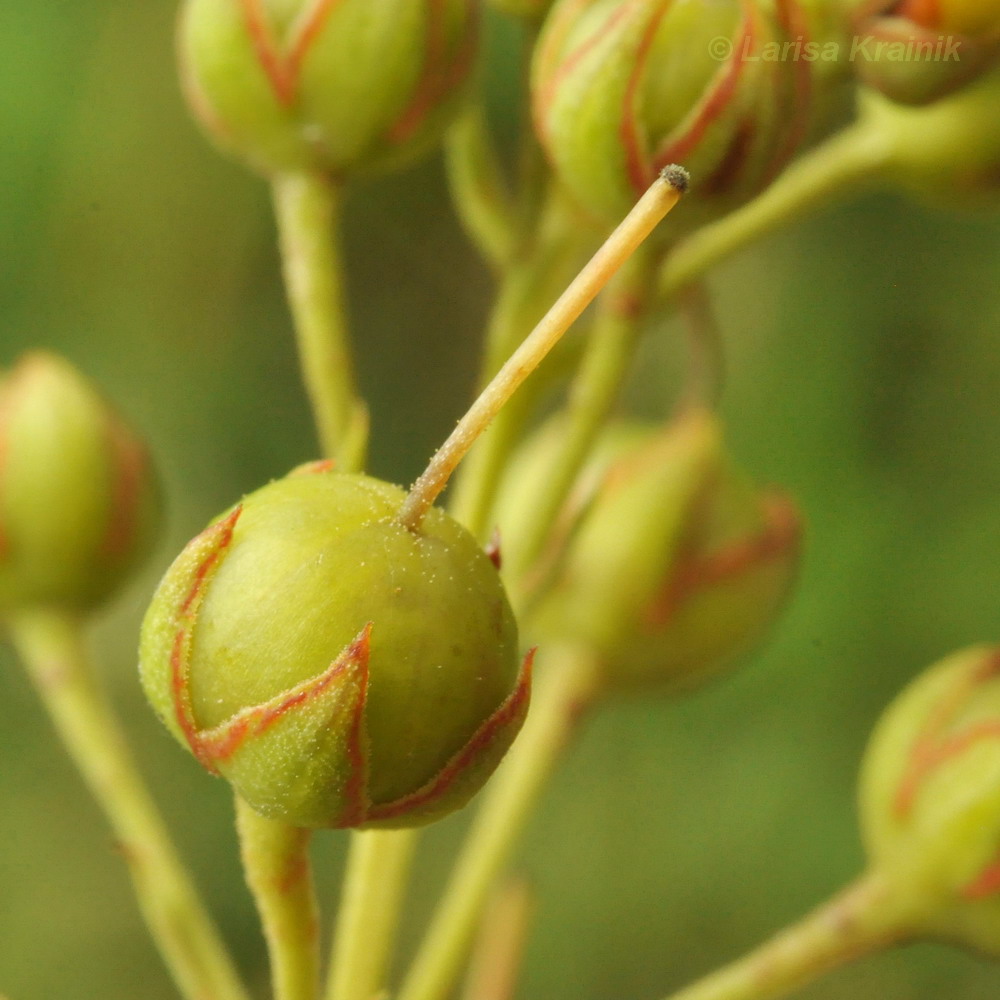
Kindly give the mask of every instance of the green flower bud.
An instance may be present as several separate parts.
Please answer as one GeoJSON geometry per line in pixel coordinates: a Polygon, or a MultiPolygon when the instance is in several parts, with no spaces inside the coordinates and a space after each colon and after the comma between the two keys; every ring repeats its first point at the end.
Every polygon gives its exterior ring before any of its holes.
{"type": "Polygon", "coordinates": [[[339,175],[365,169],[395,166],[423,153],[439,137],[456,106],[474,55],[478,16],[473,0],[185,0],[178,41],[185,91],[197,117],[217,144],[241,156],[265,173],[299,169],[319,169],[339,175]]]}
{"type": "Polygon", "coordinates": [[[838,105],[848,100],[847,71],[835,57],[842,47],[833,41],[844,19],[832,16],[825,3],[768,4],[726,0],[705,3],[686,0],[559,0],[546,21],[533,66],[532,87],[536,131],[558,176],[582,206],[607,221],[621,218],[667,163],[683,163],[698,181],[676,217],[678,225],[694,226],[734,208],[769,184],[838,105]]]}
{"type": "Polygon", "coordinates": [[[1000,955],[1000,648],[979,646],[952,655],[922,674],[891,704],[876,727],[865,755],[860,784],[861,818],[865,844],[875,867],[892,885],[914,915],[915,930],[1000,955]]]}
{"type": "Polygon", "coordinates": [[[898,15],[933,30],[958,33],[968,37],[1000,40],[1000,2],[996,0],[903,0],[896,5],[898,15]]]}
{"type": "MultiPolygon", "coordinates": [[[[782,495],[758,490],[733,468],[723,451],[720,428],[710,413],[694,410],[663,428],[624,425],[607,431],[582,479],[574,504],[580,513],[578,524],[565,526],[566,552],[547,556],[561,567],[539,600],[536,622],[539,637],[582,641],[600,656],[608,688],[687,688],[719,672],[758,641],[786,601],[798,562],[800,523],[791,502],[782,495]]],[[[537,482],[561,436],[557,424],[538,437],[515,477],[526,483],[537,482]]],[[[511,535],[501,507],[500,531],[505,540],[511,535]]],[[[511,495],[506,502],[515,511],[520,500],[511,495]]]]}
{"type": "Polygon", "coordinates": [[[518,669],[516,625],[496,569],[469,534],[440,509],[431,509],[417,533],[400,526],[395,517],[406,494],[396,487],[365,476],[331,473],[327,463],[318,463],[252,493],[188,544],[167,572],[146,615],[141,636],[141,678],[149,700],[171,732],[205,767],[226,777],[256,812],[302,827],[406,826],[427,822],[464,805],[489,776],[513,740],[528,708],[530,657],[518,669]]]}
{"type": "Polygon", "coordinates": [[[147,552],[159,521],[159,495],[145,448],[91,384],[62,357],[37,350],[24,356],[0,382],[0,612],[32,605],[79,611],[91,608],[108,598],[147,552]]]}
{"type": "Polygon", "coordinates": [[[995,63],[1000,52],[1000,8],[994,1],[966,0],[911,0],[901,3],[879,0],[864,5],[856,21],[856,30],[861,39],[853,63],[862,81],[896,101],[906,104],[924,104],[938,99],[965,85],[995,63]]]}

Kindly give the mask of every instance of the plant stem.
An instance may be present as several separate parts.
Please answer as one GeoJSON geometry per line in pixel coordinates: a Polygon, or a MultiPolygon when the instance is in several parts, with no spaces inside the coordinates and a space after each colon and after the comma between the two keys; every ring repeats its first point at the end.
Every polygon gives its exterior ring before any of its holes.
{"type": "Polygon", "coordinates": [[[499,270],[507,267],[513,255],[516,239],[516,218],[486,125],[484,110],[476,104],[466,109],[448,130],[445,146],[447,172],[453,203],[467,233],[493,267],[499,270]]]}
{"type": "Polygon", "coordinates": [[[514,878],[502,885],[486,910],[462,994],[465,1000],[513,1000],[528,934],[528,927],[534,908],[534,897],[526,878],[514,878]]]}
{"type": "Polygon", "coordinates": [[[410,530],[416,530],[427,511],[444,488],[451,474],[477,438],[525,379],[530,375],[597,294],[679,200],[683,192],[683,183],[667,169],[653,184],[483,391],[413,485],[398,515],[399,521],[410,530]]]}
{"type": "Polygon", "coordinates": [[[418,837],[415,829],[355,831],[352,835],[335,934],[332,962],[325,1000],[372,1000],[384,987],[387,967],[395,940],[411,858],[418,837]]]}
{"type": "Polygon", "coordinates": [[[364,466],[368,427],[367,411],[357,392],[346,321],[340,257],[334,229],[339,215],[339,193],[333,183],[320,174],[303,172],[278,175],[273,182],[273,195],[286,289],[294,323],[302,371],[323,454],[334,459],[342,471],[357,471],[364,466]]]}
{"type": "Polygon", "coordinates": [[[539,553],[580,470],[615,402],[632,360],[652,290],[653,260],[640,250],[616,275],[598,302],[598,313],[579,369],[571,385],[566,409],[562,415],[563,423],[559,450],[538,489],[530,517],[525,525],[518,525],[519,537],[510,565],[512,579],[530,567],[539,553]]]}
{"type": "Polygon", "coordinates": [[[260,917],[270,959],[274,1000],[317,1000],[319,985],[319,957],[318,914],[308,852],[312,831],[260,816],[237,795],[235,800],[237,829],[244,873],[260,917]]]}
{"type": "Polygon", "coordinates": [[[543,788],[582,711],[590,704],[597,690],[596,670],[589,656],[575,649],[550,649],[525,725],[509,754],[484,792],[484,797],[415,960],[399,992],[399,1000],[443,1000],[457,980],[490,891],[543,788]]]}
{"type": "Polygon", "coordinates": [[[668,300],[731,253],[812,208],[888,173],[892,163],[893,151],[890,141],[868,122],[863,121],[842,131],[792,164],[772,185],[745,206],[702,228],[676,245],[665,261],[659,277],[659,295],[668,300]]]}
{"type": "Polygon", "coordinates": [[[819,978],[837,967],[898,942],[907,936],[905,921],[894,906],[886,888],[876,875],[867,875],[804,918],[746,956],[672,995],[668,1000],[766,1000],[784,995],[819,978]]]}
{"type": "Polygon", "coordinates": [[[68,752],[111,825],[132,880],[139,906],[152,936],[181,994],[190,1000],[247,1000],[247,996],[222,942],[170,840],[165,826],[134,765],[117,719],[96,684],[78,620],[72,615],[34,608],[19,612],[6,619],[10,635],[31,679],[68,752]]]}
{"type": "Polygon", "coordinates": [[[678,409],[686,409],[696,406],[714,409],[719,405],[725,378],[725,355],[722,337],[705,283],[698,281],[681,290],[678,296],[678,309],[687,328],[690,358],[685,388],[678,409]]]}

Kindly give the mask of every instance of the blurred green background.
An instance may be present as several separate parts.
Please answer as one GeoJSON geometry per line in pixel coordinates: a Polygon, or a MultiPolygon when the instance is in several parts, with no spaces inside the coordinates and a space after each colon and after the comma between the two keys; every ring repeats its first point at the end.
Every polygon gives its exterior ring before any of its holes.
{"type": "MultiPolygon", "coordinates": [[[[947,214],[888,196],[870,196],[771,238],[718,272],[713,282],[731,356],[726,407],[734,452],[759,478],[783,483],[799,497],[809,520],[808,552],[797,598],[767,647],[737,675],[682,702],[622,702],[595,717],[560,774],[519,855],[540,899],[521,995],[556,1000],[655,998],[745,949],[812,906],[857,872],[862,861],[854,815],[855,772],[869,728],[890,696],[924,665],[963,643],[1000,639],[996,597],[1000,589],[1000,217],[947,214]]],[[[235,858],[228,792],[179,751],[142,702],[135,674],[135,635],[150,589],[179,546],[232,499],[312,455],[314,445],[289,336],[265,186],[210,150],[185,114],[174,77],[169,6],[94,0],[87,4],[8,4],[0,37],[0,187],[2,363],[35,344],[62,351],[105,387],[153,443],[170,502],[169,532],[148,569],[93,630],[104,679],[125,716],[139,757],[239,959],[260,990],[267,976],[261,943],[235,858]]],[[[68,766],[13,657],[4,649],[0,663],[0,988],[12,1000],[161,1000],[175,995],[142,928],[109,832],[68,766]]],[[[351,302],[362,378],[374,415],[373,472],[399,482],[412,478],[468,401],[490,282],[448,211],[440,164],[432,160],[409,174],[370,181],[353,192],[346,219],[351,302]]],[[[855,997],[968,1000],[997,996],[1000,968],[954,950],[924,945],[866,961],[801,994],[814,1000],[855,997]]],[[[404,943],[411,948],[467,817],[459,815],[430,830],[422,845],[404,943]]],[[[673,384],[669,348],[649,346],[634,388],[638,408],[655,409],[673,384]]],[[[495,107],[509,110],[515,66],[511,39],[493,25],[491,82],[495,107]]],[[[332,910],[345,834],[319,836],[317,855],[324,902],[332,910]]]]}

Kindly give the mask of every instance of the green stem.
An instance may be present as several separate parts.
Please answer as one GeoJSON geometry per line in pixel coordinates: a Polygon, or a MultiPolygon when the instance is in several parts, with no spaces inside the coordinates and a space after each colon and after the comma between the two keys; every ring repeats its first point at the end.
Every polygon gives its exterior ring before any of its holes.
{"type": "Polygon", "coordinates": [[[716,408],[721,398],[725,376],[725,354],[722,337],[705,283],[699,280],[683,289],[678,296],[678,309],[687,328],[689,348],[689,362],[685,388],[678,409],[685,410],[694,407],[716,408]]]}
{"type": "Polygon", "coordinates": [[[652,290],[653,262],[641,249],[617,274],[598,302],[598,313],[587,343],[581,365],[571,386],[566,409],[562,415],[560,448],[538,489],[530,518],[525,525],[518,525],[518,543],[511,551],[510,572],[514,578],[530,567],[540,552],[584,462],[614,405],[633,358],[652,290]]]}
{"type": "Polygon", "coordinates": [[[295,328],[302,372],[324,455],[334,458],[343,471],[357,471],[364,466],[368,426],[367,411],[357,392],[346,322],[341,267],[335,231],[339,210],[339,192],[332,182],[317,173],[293,173],[278,175],[273,182],[273,197],[279,233],[285,283],[295,328]]]}
{"type": "Polygon", "coordinates": [[[275,1000],[317,1000],[319,979],[318,914],[308,854],[312,831],[260,816],[237,795],[236,800],[236,823],[244,872],[261,920],[271,964],[271,975],[275,1000]]]}
{"type": "Polygon", "coordinates": [[[525,726],[507,757],[485,791],[483,800],[416,958],[399,992],[399,1000],[442,1000],[455,985],[491,889],[549,777],[579,717],[596,692],[596,671],[590,659],[576,650],[552,648],[546,658],[525,726]]]}
{"type": "Polygon", "coordinates": [[[327,985],[326,1000],[370,1000],[379,995],[385,985],[387,967],[395,941],[410,863],[417,838],[415,829],[356,831],[352,835],[336,928],[330,977],[327,985]]]}
{"type": "Polygon", "coordinates": [[[478,105],[471,105],[452,125],[447,135],[445,146],[447,172],[453,203],[467,233],[495,269],[501,270],[508,266],[514,252],[516,237],[516,216],[487,130],[484,112],[478,105]]]}
{"type": "Polygon", "coordinates": [[[794,163],[768,188],[745,206],[702,228],[675,246],[663,265],[659,278],[659,295],[669,299],[702,275],[722,259],[784,223],[815,207],[887,174],[891,167],[894,154],[890,140],[868,122],[863,121],[844,130],[794,163]]]}
{"type": "Polygon", "coordinates": [[[470,962],[469,971],[462,992],[463,1000],[513,1000],[523,959],[530,921],[535,907],[534,895],[528,881],[522,877],[511,879],[501,886],[486,909],[470,962]]]}
{"type": "Polygon", "coordinates": [[[672,995],[667,1000],[766,1000],[785,995],[818,979],[837,967],[899,942],[907,936],[905,921],[878,876],[869,875],[850,886],[831,900],[746,956],[672,995]]]}
{"type": "Polygon", "coordinates": [[[68,752],[109,821],[127,865],[142,914],[154,940],[182,995],[190,1000],[247,1000],[247,996],[222,942],[169,838],[166,828],[134,765],[116,717],[95,683],[78,619],[70,615],[48,610],[28,610],[13,615],[5,622],[24,665],[68,752]]]}

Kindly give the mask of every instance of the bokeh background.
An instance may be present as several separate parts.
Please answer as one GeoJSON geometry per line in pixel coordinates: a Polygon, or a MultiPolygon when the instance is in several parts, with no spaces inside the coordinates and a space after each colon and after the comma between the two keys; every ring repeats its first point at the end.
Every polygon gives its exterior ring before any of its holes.
{"type": "MultiPolygon", "coordinates": [[[[1000,252],[1000,216],[953,214],[884,194],[865,197],[772,237],[719,270],[713,281],[731,360],[725,406],[734,453],[763,480],[781,482],[798,496],[809,519],[808,551],[797,597],[767,646],[737,674],[685,700],[621,702],[595,716],[559,775],[519,854],[540,898],[521,995],[552,1000],[655,998],[736,955],[820,901],[859,870],[862,860],[854,813],[856,767],[870,727],[889,697],[925,664],[964,643],[1000,639],[1000,252]]],[[[291,346],[265,186],[210,150],[185,114],[174,77],[170,5],[94,0],[86,4],[7,4],[0,41],[0,336],[3,365],[36,344],[62,351],[103,386],[152,442],[169,502],[169,530],[149,567],[93,629],[103,679],[125,717],[136,751],[243,967],[263,997],[266,972],[262,944],[236,862],[228,792],[179,751],[142,702],[134,669],[137,626],[154,582],[182,543],[232,499],[313,455],[314,443],[291,346]]],[[[12,655],[0,654],[0,989],[14,1000],[165,1000],[175,994],[142,928],[109,833],[61,752],[12,655]]],[[[345,219],[350,298],[363,382],[374,412],[373,472],[399,482],[411,479],[470,399],[478,341],[492,286],[448,210],[440,163],[433,159],[411,172],[370,181],[354,190],[345,219]]],[[[1000,966],[930,944],[870,959],[802,993],[812,1000],[863,997],[982,1000],[997,995],[1000,966]]],[[[411,949],[467,818],[459,815],[428,831],[414,882],[403,950],[411,949]]],[[[512,31],[492,21],[488,83],[500,130],[512,131],[517,50],[512,31]]],[[[637,409],[662,409],[675,383],[669,324],[644,353],[633,391],[637,409]]],[[[317,856],[324,902],[333,910],[345,835],[320,835],[317,856]]]]}

